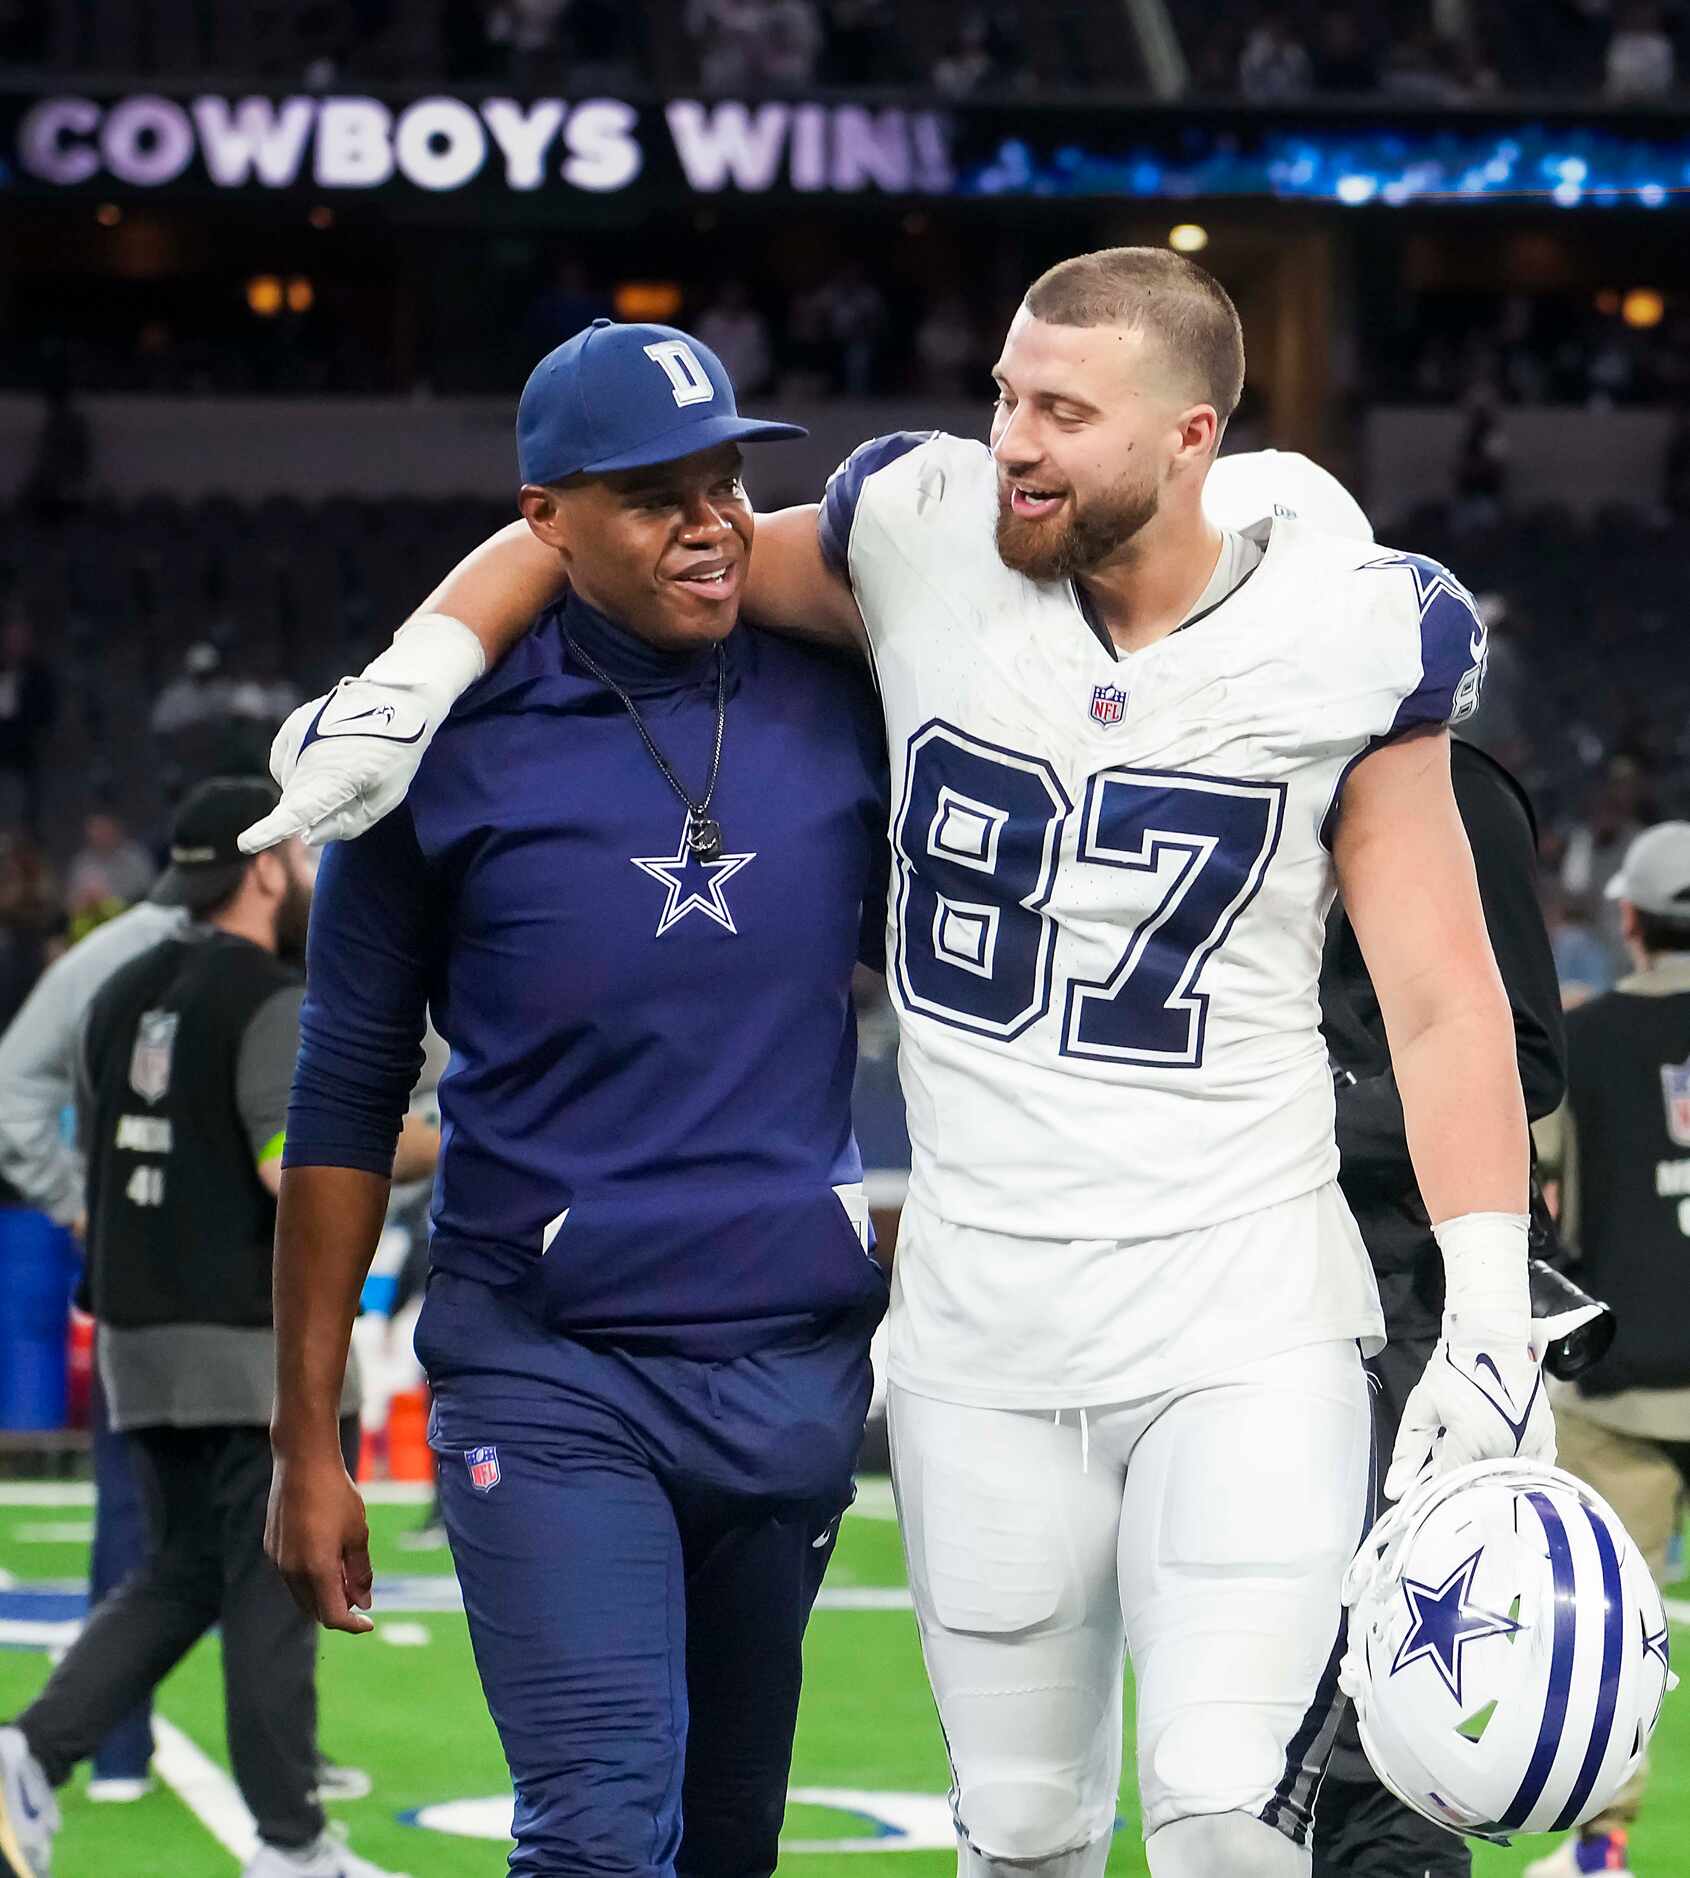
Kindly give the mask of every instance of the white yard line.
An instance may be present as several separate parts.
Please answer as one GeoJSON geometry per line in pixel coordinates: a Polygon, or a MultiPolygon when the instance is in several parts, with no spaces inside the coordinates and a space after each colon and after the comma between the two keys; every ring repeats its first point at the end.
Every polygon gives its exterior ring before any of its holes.
{"type": "Polygon", "coordinates": [[[183,1732],[155,1711],[153,1719],[155,1746],[153,1769],[208,1831],[242,1866],[254,1856],[258,1842],[253,1819],[232,1779],[183,1732]]]}
{"type": "MultiPolygon", "coordinates": [[[[55,1482],[0,1482],[0,1507],[85,1507],[94,1505],[94,1489],[90,1482],[63,1481],[55,1482]]],[[[361,1484],[360,1492],[368,1505],[429,1505],[434,1498],[434,1487],[430,1482],[374,1481],[361,1484]]],[[[864,1476],[859,1479],[859,1497],[854,1512],[873,1518],[893,1518],[889,1481],[883,1476],[864,1476]]]]}
{"type": "MultiPolygon", "coordinates": [[[[57,1481],[53,1482],[0,1482],[0,1506],[56,1507],[93,1506],[95,1497],[92,1483],[84,1481],[57,1481]]],[[[371,1481],[360,1488],[367,1505],[426,1505],[432,1502],[434,1490],[431,1482],[371,1481]]]]}
{"type": "Polygon", "coordinates": [[[397,1647],[423,1647],[432,1644],[433,1634],[425,1624],[411,1621],[383,1619],[377,1623],[374,1633],[380,1642],[397,1647]]]}
{"type": "Polygon", "coordinates": [[[850,1516],[885,1522],[895,1521],[897,1516],[890,1477],[865,1475],[858,1478],[856,1499],[848,1510],[850,1516]]]}
{"type": "Polygon", "coordinates": [[[79,1618],[51,1621],[28,1619],[0,1619],[0,1649],[5,1647],[51,1651],[69,1648],[83,1627],[79,1618]]]}
{"type": "MultiPolygon", "coordinates": [[[[461,1587],[453,1574],[386,1578],[377,1577],[372,1615],[380,1622],[383,1618],[461,1613],[464,1607],[461,1587]]],[[[908,1588],[897,1586],[823,1587],[815,1605],[819,1611],[870,1612],[904,1611],[913,1608],[908,1588]]],[[[80,1618],[56,1619],[16,1616],[0,1620],[0,1646],[58,1648],[73,1641],[81,1626],[80,1618]]],[[[39,1582],[15,1588],[13,1594],[77,1592],[84,1588],[74,1583],[48,1585],[39,1582]]]]}
{"type": "Polygon", "coordinates": [[[869,1587],[843,1588],[823,1589],[816,1601],[816,1610],[881,1612],[911,1610],[913,1606],[910,1591],[903,1587],[869,1587]]]}

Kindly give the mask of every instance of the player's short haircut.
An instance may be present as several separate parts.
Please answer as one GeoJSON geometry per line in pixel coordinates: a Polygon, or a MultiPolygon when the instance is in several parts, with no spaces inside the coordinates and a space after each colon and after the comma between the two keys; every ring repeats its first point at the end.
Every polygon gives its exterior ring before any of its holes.
{"type": "Polygon", "coordinates": [[[1680,916],[1657,914],[1634,908],[1637,943],[1650,958],[1669,953],[1690,952],[1690,907],[1680,916]]]}
{"type": "Polygon", "coordinates": [[[1171,250],[1148,246],[1109,248],[1070,258],[1048,269],[1028,288],[1024,303],[1033,316],[1050,324],[1080,326],[1123,325],[1155,336],[1175,363],[1185,366],[1224,424],[1237,407],[1243,387],[1245,365],[1242,327],[1235,305],[1218,280],[1206,270],[1171,250]]]}

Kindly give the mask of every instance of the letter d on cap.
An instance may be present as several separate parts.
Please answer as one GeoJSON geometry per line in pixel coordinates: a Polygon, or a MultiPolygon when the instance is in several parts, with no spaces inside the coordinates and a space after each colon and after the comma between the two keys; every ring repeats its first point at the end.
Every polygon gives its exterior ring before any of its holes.
{"type": "Polygon", "coordinates": [[[644,353],[662,369],[669,380],[676,405],[681,407],[712,400],[716,392],[698,359],[689,346],[682,340],[668,340],[645,346],[644,353]]]}

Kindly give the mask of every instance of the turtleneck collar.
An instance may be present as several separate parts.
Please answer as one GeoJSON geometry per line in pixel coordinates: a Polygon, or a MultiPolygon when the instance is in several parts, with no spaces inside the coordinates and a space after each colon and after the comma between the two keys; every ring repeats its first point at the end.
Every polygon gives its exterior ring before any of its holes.
{"type": "Polygon", "coordinates": [[[607,616],[572,592],[561,609],[560,623],[566,638],[565,655],[574,665],[567,642],[571,637],[594,662],[632,694],[649,694],[680,689],[715,679],[715,648],[708,644],[695,650],[669,651],[653,646],[607,616]]]}

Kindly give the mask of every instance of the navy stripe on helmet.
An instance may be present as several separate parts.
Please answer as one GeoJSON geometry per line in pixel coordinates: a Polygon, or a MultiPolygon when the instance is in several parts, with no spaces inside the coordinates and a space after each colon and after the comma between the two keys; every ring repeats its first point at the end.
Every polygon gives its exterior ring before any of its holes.
{"type": "Polygon", "coordinates": [[[1583,1508],[1594,1533],[1601,1565],[1605,1610],[1603,1654],[1596,1717],[1591,1739],[1567,1802],[1551,1830],[1561,1833],[1572,1825],[1588,1798],[1612,1739],[1622,1667],[1624,1602],[1618,1554],[1610,1530],[1589,1505],[1583,1508]]]}
{"type": "Polygon", "coordinates": [[[1554,1627],[1547,1699],[1535,1748],[1518,1792],[1497,1823],[1504,1832],[1520,1830],[1540,1798],[1560,1748],[1567,1713],[1576,1644],[1575,1607],[1575,1577],[1570,1543],[1559,1513],[1546,1495],[1535,1491],[1524,1496],[1537,1513],[1544,1528],[1553,1575],[1554,1627]]]}

